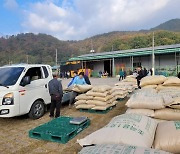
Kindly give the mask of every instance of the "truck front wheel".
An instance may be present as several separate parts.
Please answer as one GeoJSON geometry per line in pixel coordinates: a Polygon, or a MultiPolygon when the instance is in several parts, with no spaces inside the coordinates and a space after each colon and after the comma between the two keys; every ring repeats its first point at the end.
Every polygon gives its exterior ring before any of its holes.
{"type": "Polygon", "coordinates": [[[31,107],[29,114],[28,114],[31,119],[37,119],[43,116],[45,112],[45,107],[42,101],[38,100],[36,101],[35,101],[31,107]]]}

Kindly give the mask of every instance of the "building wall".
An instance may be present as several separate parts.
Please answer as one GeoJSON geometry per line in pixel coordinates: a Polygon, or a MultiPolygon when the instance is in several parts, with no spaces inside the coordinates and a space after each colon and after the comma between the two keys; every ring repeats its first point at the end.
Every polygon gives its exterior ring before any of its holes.
{"type": "Polygon", "coordinates": [[[174,66],[175,64],[175,54],[167,54],[169,55],[164,55],[158,56],[158,55],[155,57],[156,61],[156,67],[157,67],[161,66],[159,67],[166,66],[174,66]]]}
{"type": "MultiPolygon", "coordinates": [[[[170,53],[172,54],[160,55],[155,55],[155,67],[156,69],[163,68],[174,68],[175,66],[175,57],[174,53],[170,53]]],[[[131,70],[132,65],[131,62],[130,57],[125,57],[123,58],[115,58],[114,63],[115,61],[115,74],[119,74],[119,72],[121,68],[125,68],[127,72],[130,68],[131,70]]],[[[150,69],[152,66],[152,59],[151,55],[146,55],[148,56],[139,56],[133,57],[133,63],[141,63],[141,66],[145,67],[146,69],[150,69]]],[[[90,61],[87,63],[91,63],[93,66],[93,71],[96,77],[98,75],[99,71],[104,71],[104,60],[100,60],[102,61],[90,61]]],[[[134,68],[136,68],[135,66],[134,68]]],[[[178,58],[177,59],[178,61],[178,58]]]]}
{"type": "Polygon", "coordinates": [[[104,61],[95,61],[93,62],[94,64],[94,72],[95,70],[98,71],[104,71],[104,61]]]}
{"type": "MultiPolygon", "coordinates": [[[[175,66],[178,60],[178,56],[175,63],[175,54],[173,53],[170,54],[160,55],[155,55],[155,69],[160,70],[158,69],[163,69],[165,70],[170,68],[171,69],[175,69],[175,66]]],[[[153,68],[152,67],[152,56],[150,55],[146,55],[148,56],[139,56],[133,57],[134,68],[136,68],[138,64],[140,64],[147,69],[153,68]],[[135,65],[136,63],[136,67],[135,65]]],[[[127,70],[131,69],[132,67],[131,61],[129,56],[125,58],[116,58],[115,61],[115,75],[116,73],[117,75],[121,68],[125,68],[127,70]]]]}

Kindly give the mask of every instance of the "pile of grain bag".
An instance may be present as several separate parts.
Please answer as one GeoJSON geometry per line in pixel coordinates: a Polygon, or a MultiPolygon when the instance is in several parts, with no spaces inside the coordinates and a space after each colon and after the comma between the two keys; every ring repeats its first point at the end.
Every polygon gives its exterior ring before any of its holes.
{"type": "Polygon", "coordinates": [[[123,80],[121,81],[126,82],[130,82],[134,84],[132,85],[136,85],[137,83],[136,77],[133,75],[128,75],[130,76],[125,76],[127,77],[123,80]]]}
{"type": "Polygon", "coordinates": [[[125,112],[128,113],[135,113],[144,115],[148,116],[153,117],[155,116],[154,111],[156,109],[160,109],[165,108],[165,106],[164,101],[162,96],[159,96],[156,90],[151,88],[147,88],[145,89],[139,90],[134,94],[133,94],[127,102],[126,105],[129,109],[125,112]]]}
{"type": "MultiPolygon", "coordinates": [[[[81,145],[83,145],[87,143],[89,144],[96,143],[96,145],[94,146],[88,146],[82,149],[79,153],[80,154],[92,154],[96,153],[101,154],[110,154],[108,153],[115,154],[132,154],[130,153],[137,154],[145,153],[152,154],[171,154],[169,153],[179,154],[180,152],[180,121],[172,121],[162,122],[158,124],[155,133],[153,130],[153,134],[155,134],[151,139],[153,138],[153,142],[151,148],[149,147],[145,147],[145,145],[140,142],[139,143],[139,139],[140,138],[134,138],[134,134],[128,133],[128,129],[135,132],[136,130],[135,126],[136,127],[143,130],[143,127],[152,133],[152,121],[148,119],[147,123],[144,121],[142,126],[138,125],[137,124],[139,117],[133,118],[137,120],[133,124],[131,120],[131,122],[125,118],[126,122],[122,121],[119,120],[119,123],[115,122],[118,119],[113,119],[115,120],[112,129],[107,132],[103,132],[105,127],[106,129],[109,124],[103,128],[93,133],[83,139],[78,141],[81,145]],[[120,134],[120,128],[118,133],[114,129],[114,127],[122,127],[126,130],[122,132],[122,139],[117,140],[116,135],[118,135],[117,137],[121,138],[120,134]],[[109,139],[109,135],[105,140],[105,136],[104,134],[108,134],[110,133],[112,135],[109,139]],[[124,139],[125,134],[128,139],[124,140],[124,139]],[[126,127],[123,123],[127,123],[126,127]],[[134,127],[134,129],[132,129],[132,128],[132,123],[134,127]],[[115,140],[111,140],[114,136],[115,140]],[[137,140],[138,143],[132,143],[136,141],[137,140]],[[134,140],[132,142],[131,143],[130,139],[134,140]],[[112,131],[115,131],[115,133],[112,133],[112,131]],[[123,143],[125,142],[126,144],[123,143]],[[138,144],[139,146],[136,145],[138,144]]],[[[151,140],[147,136],[142,133],[143,134],[141,137],[142,141],[148,142],[147,141],[147,140],[151,140]],[[142,138],[143,135],[147,137],[142,138]]],[[[154,121],[153,126],[155,123],[154,121]]],[[[146,130],[145,133],[147,133],[146,130]]],[[[128,116],[130,115],[125,115],[128,116]]]]}
{"type": "Polygon", "coordinates": [[[115,105],[116,103],[115,98],[112,94],[111,96],[111,92],[110,92],[112,88],[111,87],[106,85],[101,85],[103,86],[96,86],[94,87],[89,91],[85,94],[80,95],[76,97],[77,102],[76,100],[75,104],[77,109],[86,109],[101,110],[105,110],[110,107],[115,105]]]}
{"type": "Polygon", "coordinates": [[[141,79],[141,84],[139,85],[143,88],[141,89],[149,88],[153,88],[157,90],[159,94],[162,94],[169,95],[174,98],[176,97],[180,97],[180,79],[176,77],[166,77],[159,75],[161,76],[156,75],[158,76],[148,76],[141,79]]]}
{"type": "Polygon", "coordinates": [[[168,120],[180,120],[180,100],[178,97],[174,98],[173,97],[167,94],[158,93],[156,89],[151,88],[147,88],[145,89],[139,90],[134,94],[131,97],[128,101],[127,100],[126,106],[129,107],[126,113],[133,113],[140,114],[152,117],[157,119],[168,120]]]}
{"type": "Polygon", "coordinates": [[[128,87],[122,86],[117,86],[113,87],[110,91],[111,95],[115,98],[118,99],[122,99],[126,97],[129,93],[130,89],[129,91],[128,87]]]}
{"type": "Polygon", "coordinates": [[[128,93],[132,93],[135,89],[135,85],[134,87],[133,83],[129,82],[124,82],[123,81],[116,83],[114,88],[113,86],[112,93],[116,98],[117,99],[126,97],[128,94],[128,93]]]}
{"type": "Polygon", "coordinates": [[[102,144],[126,144],[134,146],[144,147],[147,148],[151,148],[153,143],[155,132],[157,126],[157,122],[153,119],[149,117],[137,114],[123,114],[113,118],[106,126],[96,131],[82,139],[76,141],[78,141],[78,142],[81,146],[97,144],[97,145],[102,144]]]}
{"type": "Polygon", "coordinates": [[[160,85],[164,83],[167,79],[165,76],[160,75],[157,75],[153,76],[147,76],[141,79],[140,87],[141,86],[143,88],[152,88],[156,89],[158,85],[160,85]]]}
{"type": "Polygon", "coordinates": [[[148,77],[144,77],[141,81],[141,84],[142,90],[140,90],[130,98],[130,99],[127,103],[127,105],[130,109],[127,110],[127,113],[137,113],[145,115],[159,119],[168,120],[180,120],[180,80],[176,77],[169,77],[167,78],[163,76],[146,76],[148,77]]]}
{"type": "Polygon", "coordinates": [[[81,154],[169,154],[171,153],[155,149],[139,147],[135,146],[128,145],[122,144],[102,144],[93,146],[85,147],[78,153],[81,154]]]}
{"type": "Polygon", "coordinates": [[[89,100],[93,100],[93,96],[87,96],[86,94],[82,94],[80,95],[79,95],[75,98],[76,102],[75,103],[76,109],[90,109],[94,107],[95,107],[95,105],[87,104],[86,102],[89,100]]]}

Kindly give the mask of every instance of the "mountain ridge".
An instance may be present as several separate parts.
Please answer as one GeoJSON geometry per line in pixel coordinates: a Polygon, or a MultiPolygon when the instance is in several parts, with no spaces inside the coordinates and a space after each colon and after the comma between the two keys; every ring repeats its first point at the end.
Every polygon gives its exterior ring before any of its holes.
{"type": "Polygon", "coordinates": [[[177,27],[175,26],[169,26],[169,23],[173,23],[173,25],[177,22],[178,26],[180,19],[174,19],[167,22],[163,23],[158,26],[154,27],[154,29],[137,31],[115,31],[107,33],[101,34],[96,35],[85,39],[77,41],[73,40],[63,41],[56,38],[50,35],[44,34],[23,33],[6,37],[0,37],[0,65],[4,65],[10,63],[25,63],[28,61],[31,63],[46,63],[51,65],[55,65],[55,50],[58,49],[58,63],[65,61],[72,57],[80,55],[89,53],[93,44],[93,49],[98,53],[102,52],[106,52],[118,50],[134,49],[148,47],[152,47],[152,31],[156,32],[155,33],[155,46],[163,45],[178,44],[180,43],[180,31],[170,31],[157,29],[163,27],[177,27]]]}

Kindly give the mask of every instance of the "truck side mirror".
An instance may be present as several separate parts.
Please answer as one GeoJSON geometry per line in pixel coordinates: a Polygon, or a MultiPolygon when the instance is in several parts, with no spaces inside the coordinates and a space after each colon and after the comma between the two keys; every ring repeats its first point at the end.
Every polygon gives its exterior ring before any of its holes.
{"type": "Polygon", "coordinates": [[[29,84],[30,84],[30,76],[27,76],[23,77],[23,78],[20,84],[21,86],[25,86],[29,84]]]}

